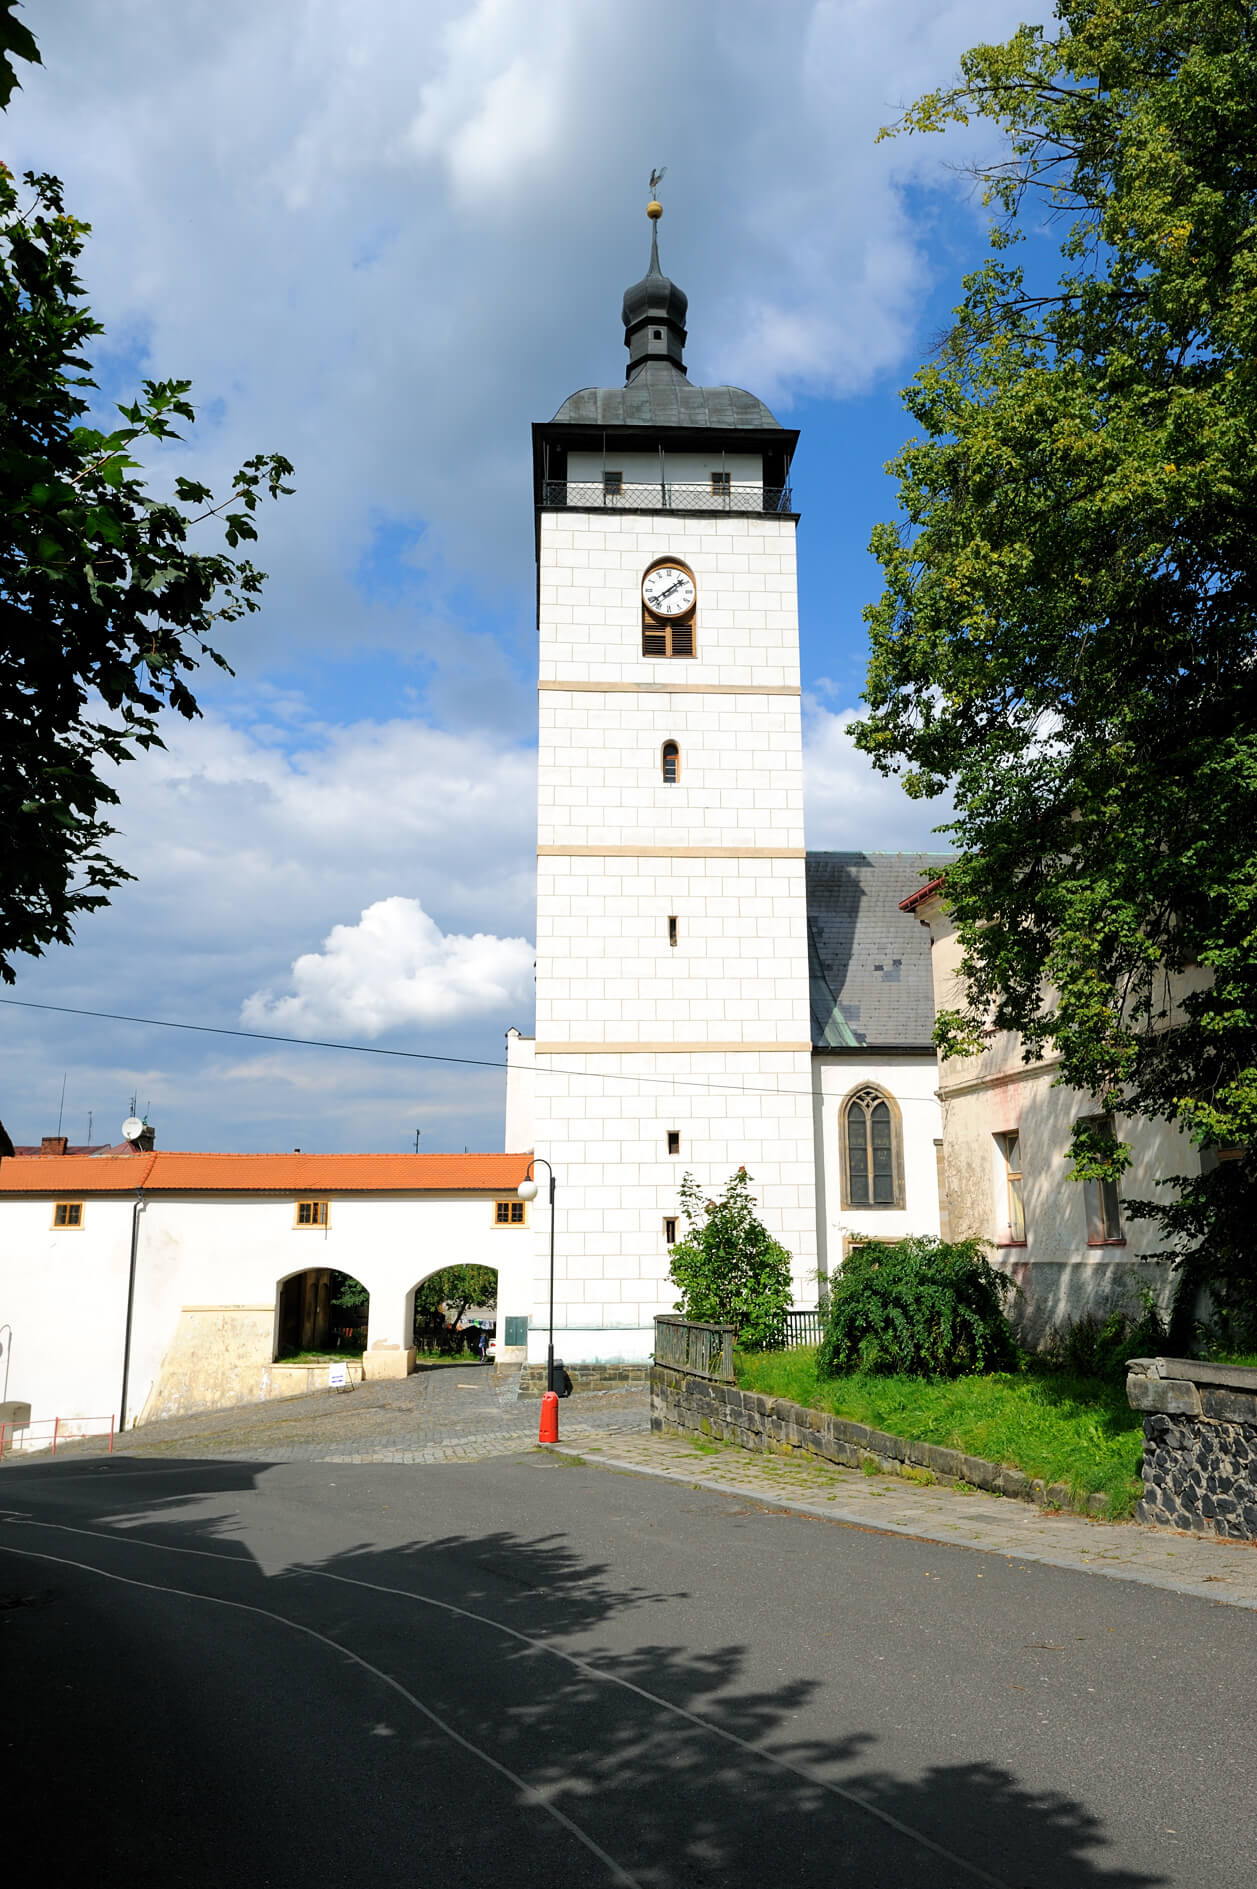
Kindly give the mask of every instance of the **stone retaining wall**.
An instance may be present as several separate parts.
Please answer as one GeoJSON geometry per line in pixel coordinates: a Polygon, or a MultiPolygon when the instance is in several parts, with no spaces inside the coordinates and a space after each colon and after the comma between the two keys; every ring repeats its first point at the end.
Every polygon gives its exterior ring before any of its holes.
{"type": "Polygon", "coordinates": [[[1144,1414],[1144,1446],[1142,1468],[1144,1491],[1136,1516],[1141,1521],[1231,1540],[1257,1541],[1257,1369],[1211,1365],[1194,1360],[1159,1358],[1129,1360],[1127,1390],[1130,1405],[1144,1414]]]}
{"type": "Polygon", "coordinates": [[[835,1415],[656,1365],[651,1370],[651,1428],[733,1443],[756,1452],[801,1453],[851,1468],[866,1468],[920,1482],[953,1481],[1054,1508],[1081,1508],[1084,1513],[1106,1513],[1107,1497],[1094,1494],[1077,1503],[1069,1486],[1029,1478],[1018,1470],[935,1445],[904,1439],[835,1415]]]}
{"type": "MultiPolygon", "coordinates": [[[[650,1381],[651,1367],[644,1363],[574,1363],[563,1366],[574,1390],[580,1392],[621,1390],[636,1385],[644,1386],[650,1381]]],[[[540,1397],[546,1390],[547,1365],[542,1362],[525,1365],[520,1375],[519,1395],[525,1397],[540,1397]]]]}

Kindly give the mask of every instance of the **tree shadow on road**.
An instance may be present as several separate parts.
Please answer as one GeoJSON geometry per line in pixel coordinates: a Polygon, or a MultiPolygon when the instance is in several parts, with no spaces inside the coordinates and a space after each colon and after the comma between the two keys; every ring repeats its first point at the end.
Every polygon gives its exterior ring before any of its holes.
{"type": "MultiPolygon", "coordinates": [[[[23,1736],[6,1781],[49,1835],[48,1880],[76,1860],[59,1808],[73,1802],[76,1826],[92,1831],[93,1889],[124,1883],[299,1885],[352,1873],[378,1884],[429,1882],[456,1889],[506,1880],[516,1889],[571,1889],[617,1881],[654,1889],[761,1883],[809,1889],[946,1889],[983,1882],[1013,1889],[1151,1889],[1172,1879],[1121,1866],[1097,1814],[981,1758],[936,1764],[911,1777],[877,1764],[878,1730],[847,1722],[837,1687],[809,1672],[785,1673],[769,1688],[749,1683],[750,1649],[736,1642],[696,1652],[668,1630],[670,1609],[689,1596],[624,1583],[560,1532],[465,1531],[391,1544],[355,1539],[306,1564],[251,1550],[232,1499],[256,1495],[264,1465],[130,1461],[126,1473],[14,1474],[0,1484],[1,1530],[0,1588],[13,1602],[0,1619],[8,1696],[24,1699],[23,1736]],[[56,1770],[39,1756],[56,1740],[56,1770]]],[[[262,1535],[256,1504],[247,1531],[262,1535]]]]}

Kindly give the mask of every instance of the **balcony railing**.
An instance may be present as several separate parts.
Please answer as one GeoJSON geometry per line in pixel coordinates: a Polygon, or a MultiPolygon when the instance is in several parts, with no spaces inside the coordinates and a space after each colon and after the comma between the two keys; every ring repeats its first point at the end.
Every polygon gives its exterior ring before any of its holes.
{"type": "Polygon", "coordinates": [[[754,483],[736,484],[714,489],[709,481],[695,482],[660,481],[609,485],[602,481],[588,482],[549,480],[543,482],[541,503],[544,508],[586,510],[716,512],[767,514],[790,513],[793,507],[790,486],[776,487],[754,483]]]}

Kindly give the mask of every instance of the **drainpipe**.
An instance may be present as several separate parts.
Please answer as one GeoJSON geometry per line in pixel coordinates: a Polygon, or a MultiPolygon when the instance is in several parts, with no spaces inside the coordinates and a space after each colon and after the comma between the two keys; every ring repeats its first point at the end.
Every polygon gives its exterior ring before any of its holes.
{"type": "Polygon", "coordinates": [[[146,1207],[142,1188],[137,1188],[132,1220],[129,1277],[125,1326],[123,1368],[118,1429],[120,1433],[125,1430],[127,1418],[127,1405],[130,1364],[139,1232],[139,1217],[146,1207]]]}

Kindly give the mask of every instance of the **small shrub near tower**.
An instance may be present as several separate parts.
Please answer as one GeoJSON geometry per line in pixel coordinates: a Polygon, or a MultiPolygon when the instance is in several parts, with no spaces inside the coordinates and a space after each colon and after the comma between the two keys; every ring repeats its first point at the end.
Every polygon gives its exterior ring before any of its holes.
{"type": "Polygon", "coordinates": [[[691,1174],[685,1174],[680,1187],[680,1207],[687,1231],[671,1251],[670,1275],[682,1295],[675,1309],[686,1317],[704,1322],[733,1325],[738,1346],[746,1350],[761,1350],[780,1345],[785,1315],[792,1303],[790,1254],[772,1237],[757,1216],[746,1169],[742,1166],[730,1179],[718,1199],[707,1198],[691,1174]]]}
{"type": "Polygon", "coordinates": [[[912,1236],[892,1244],[867,1243],[853,1247],[833,1285],[817,1359],[818,1374],[823,1377],[853,1372],[947,1379],[1008,1368],[1015,1362],[1016,1348],[1004,1307],[1018,1287],[987,1262],[980,1239],[947,1242],[928,1236],[912,1236]]]}

